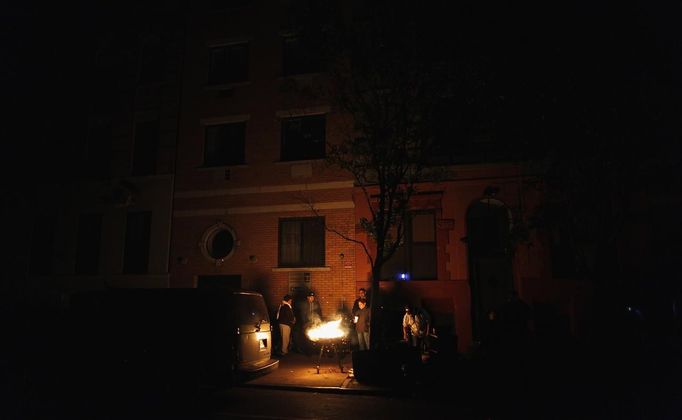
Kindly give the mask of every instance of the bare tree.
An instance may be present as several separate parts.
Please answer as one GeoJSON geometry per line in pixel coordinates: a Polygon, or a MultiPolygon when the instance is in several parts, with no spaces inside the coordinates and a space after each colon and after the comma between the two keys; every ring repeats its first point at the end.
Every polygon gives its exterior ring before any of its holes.
{"type": "Polygon", "coordinates": [[[431,23],[414,13],[414,9],[401,2],[376,2],[369,6],[339,13],[321,9],[314,4],[301,15],[300,30],[305,38],[312,41],[308,46],[326,61],[327,69],[325,83],[315,90],[335,105],[336,110],[350,117],[351,123],[339,133],[341,142],[327,145],[327,163],[351,174],[357,187],[361,189],[371,216],[360,218],[359,226],[371,240],[371,244],[351,238],[328,225],[327,230],[337,233],[343,238],[361,245],[371,264],[372,270],[371,330],[373,347],[380,345],[376,332],[379,326],[379,284],[383,266],[403,243],[410,202],[422,182],[441,178],[445,172],[433,165],[436,149],[434,122],[435,111],[444,98],[452,94],[452,70],[447,49],[439,49],[437,54],[430,48],[434,40],[431,23]]]}

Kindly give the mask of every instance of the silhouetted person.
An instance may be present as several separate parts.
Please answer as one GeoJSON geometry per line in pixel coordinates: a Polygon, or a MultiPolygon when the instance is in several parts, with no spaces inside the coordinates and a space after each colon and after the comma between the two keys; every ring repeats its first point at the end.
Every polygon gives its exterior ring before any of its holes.
{"type": "Polygon", "coordinates": [[[367,297],[366,293],[366,289],[362,288],[361,287],[358,291],[358,296],[355,300],[352,309],[352,315],[355,316],[358,314],[356,313],[359,309],[359,302],[361,299],[365,299],[366,306],[369,306],[369,300],[367,297]]]}
{"type": "Polygon", "coordinates": [[[529,331],[530,312],[530,308],[528,304],[519,298],[517,293],[515,290],[511,290],[509,297],[502,307],[502,319],[505,330],[512,338],[518,339],[525,338],[529,331]]]}
{"type": "Polygon", "coordinates": [[[430,347],[430,341],[429,337],[430,331],[432,324],[431,316],[428,311],[424,308],[420,306],[416,306],[414,309],[415,313],[419,318],[419,321],[421,325],[421,330],[423,331],[422,344],[420,350],[427,351],[430,347]]]}
{"type": "Polygon", "coordinates": [[[289,352],[291,331],[296,321],[292,308],[293,298],[287,294],[283,298],[277,313],[277,319],[279,324],[281,337],[281,354],[285,355],[289,352]]]}
{"type": "Polygon", "coordinates": [[[358,309],[354,316],[355,326],[360,350],[369,350],[370,346],[369,342],[370,338],[369,332],[370,324],[370,311],[364,298],[361,298],[358,302],[358,309]]]}
{"type": "Polygon", "coordinates": [[[423,315],[414,311],[409,305],[406,305],[402,323],[403,331],[403,341],[410,343],[412,347],[422,349],[423,338],[425,334],[425,325],[423,315]]]}
{"type": "Polygon", "coordinates": [[[321,311],[319,303],[316,300],[314,292],[310,291],[306,296],[306,300],[301,302],[298,308],[299,317],[301,322],[300,328],[296,337],[298,350],[309,355],[313,352],[313,344],[306,334],[307,330],[321,323],[321,311]]]}
{"type": "Polygon", "coordinates": [[[502,343],[502,334],[498,312],[495,310],[489,310],[483,323],[481,343],[483,351],[488,352],[499,350],[502,343]]]}

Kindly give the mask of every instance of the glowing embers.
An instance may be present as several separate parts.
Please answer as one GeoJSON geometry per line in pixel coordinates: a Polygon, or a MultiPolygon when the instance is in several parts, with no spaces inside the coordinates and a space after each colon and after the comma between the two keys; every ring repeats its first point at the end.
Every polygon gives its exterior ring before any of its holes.
{"type": "Polygon", "coordinates": [[[347,335],[347,331],[341,327],[341,323],[342,319],[337,319],[339,320],[330,321],[311,328],[306,331],[307,336],[313,341],[336,339],[344,337],[347,335]]]}
{"type": "Polygon", "coordinates": [[[337,356],[340,372],[344,371],[342,362],[342,358],[349,344],[346,338],[348,334],[348,330],[342,326],[342,318],[336,320],[320,324],[307,330],[306,333],[310,340],[316,343],[320,346],[320,351],[316,367],[318,375],[320,372],[320,366],[322,355],[326,353],[329,354],[333,353],[337,356]]]}

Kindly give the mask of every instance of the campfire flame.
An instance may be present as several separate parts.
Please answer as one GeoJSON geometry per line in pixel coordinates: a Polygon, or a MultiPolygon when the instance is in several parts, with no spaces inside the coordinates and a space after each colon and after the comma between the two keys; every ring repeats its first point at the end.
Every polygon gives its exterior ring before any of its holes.
{"type": "Polygon", "coordinates": [[[309,338],[313,341],[317,341],[321,339],[334,339],[342,337],[346,335],[346,331],[341,327],[341,319],[336,320],[323,323],[318,326],[308,329],[306,333],[309,338]]]}

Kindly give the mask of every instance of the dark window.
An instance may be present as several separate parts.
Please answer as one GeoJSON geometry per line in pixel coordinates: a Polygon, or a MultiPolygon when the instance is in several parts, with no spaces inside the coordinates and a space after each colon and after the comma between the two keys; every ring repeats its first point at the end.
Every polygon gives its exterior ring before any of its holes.
{"type": "Polygon", "coordinates": [[[279,225],[279,266],[284,267],[317,267],[324,266],[325,244],[324,217],[316,217],[314,218],[303,218],[281,219],[279,225]]]}
{"type": "Polygon", "coordinates": [[[123,274],[143,274],[148,272],[149,254],[151,227],[151,211],[142,211],[140,212],[128,212],[127,218],[124,257],[123,274]]]}
{"type": "Polygon", "coordinates": [[[159,137],[159,123],[157,119],[153,121],[141,122],[136,124],[134,150],[132,171],[132,175],[138,176],[155,174],[157,161],[159,137]]]}
{"type": "Polygon", "coordinates": [[[310,50],[309,46],[298,37],[288,36],[283,39],[283,75],[287,76],[292,75],[319,72],[322,68],[319,54],[313,54],[310,50]]]}
{"type": "Polygon", "coordinates": [[[248,75],[249,48],[247,43],[242,43],[238,44],[233,44],[211,48],[209,54],[209,74],[208,81],[209,85],[217,85],[248,81],[248,75]]]}
{"type": "Polygon", "coordinates": [[[326,115],[314,115],[301,117],[287,118],[282,121],[282,144],[281,159],[284,161],[313,159],[320,159],[325,157],[326,115]]]}
{"type": "Polygon", "coordinates": [[[161,81],[165,62],[163,47],[163,45],[158,38],[145,43],[142,48],[140,60],[140,67],[139,82],[143,84],[146,83],[153,83],[161,81]]]}
{"type": "Polygon", "coordinates": [[[47,275],[52,274],[52,261],[54,254],[54,221],[46,217],[40,217],[34,223],[31,241],[31,250],[29,266],[30,274],[35,275],[47,275]]]}
{"type": "Polygon", "coordinates": [[[246,122],[233,123],[207,126],[205,130],[205,140],[204,163],[205,167],[236,165],[244,163],[245,136],[246,122]]]}
{"type": "Polygon", "coordinates": [[[234,304],[230,306],[230,312],[231,318],[239,325],[253,325],[258,324],[263,320],[269,320],[269,314],[263,297],[259,295],[245,294],[235,294],[233,300],[234,304]]]}
{"type": "Polygon", "coordinates": [[[406,278],[415,280],[426,279],[432,280],[437,278],[436,255],[435,216],[433,212],[417,212],[410,214],[405,227],[405,238],[404,243],[396,252],[382,267],[382,278],[389,279],[400,279],[403,274],[406,278]]]}
{"type": "Polygon", "coordinates": [[[230,254],[234,248],[234,238],[231,232],[227,230],[219,230],[209,238],[207,245],[207,251],[210,256],[215,259],[220,259],[224,258],[230,254]]]}
{"type": "Polygon", "coordinates": [[[438,165],[464,163],[490,162],[509,159],[513,156],[506,143],[496,136],[496,129],[494,119],[478,105],[469,103],[458,98],[441,98],[436,101],[429,113],[427,125],[431,142],[428,148],[428,158],[430,163],[438,165]]]}
{"type": "Polygon", "coordinates": [[[578,273],[578,267],[575,249],[572,243],[571,238],[570,231],[567,224],[562,224],[554,227],[550,232],[551,238],[551,253],[552,275],[555,278],[564,278],[575,277],[578,273]]]}
{"type": "Polygon", "coordinates": [[[76,274],[98,274],[99,268],[101,240],[102,222],[102,214],[86,214],[79,217],[78,228],[78,240],[77,245],[75,270],[76,274]]]}
{"type": "Polygon", "coordinates": [[[210,5],[211,10],[218,11],[233,9],[239,8],[243,7],[249,3],[245,0],[211,0],[210,5]]]}
{"type": "Polygon", "coordinates": [[[88,138],[87,151],[87,172],[92,175],[106,177],[110,176],[111,166],[112,132],[111,120],[105,119],[95,119],[91,124],[88,138]]]}

